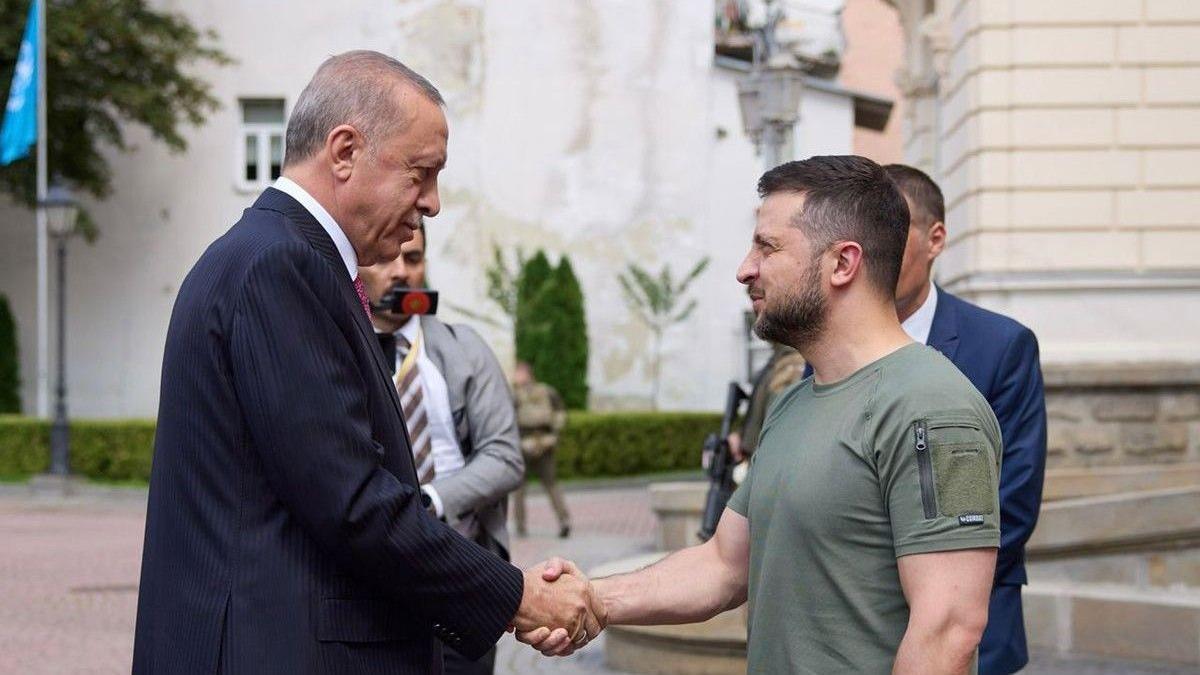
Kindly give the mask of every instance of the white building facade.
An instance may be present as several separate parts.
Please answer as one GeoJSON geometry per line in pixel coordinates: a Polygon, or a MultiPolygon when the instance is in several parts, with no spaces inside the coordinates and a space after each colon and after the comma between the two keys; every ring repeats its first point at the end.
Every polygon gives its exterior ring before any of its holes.
{"type": "MultiPolygon", "coordinates": [[[[545,248],[553,260],[568,253],[584,290],[591,351],[589,382],[598,408],[646,405],[650,389],[651,335],[626,308],[615,275],[630,262],[682,272],[707,255],[712,264],[691,290],[700,307],[687,322],[669,331],[664,342],[662,407],[681,409],[719,408],[726,380],[746,377],[745,294],[733,275],[750,242],[760,161],[741,130],[734,81],[739,72],[714,62],[712,4],[687,0],[564,2],[560,0],[261,1],[221,0],[159,0],[158,7],[188,16],[197,27],[216,29],[221,47],[238,63],[201,72],[223,105],[201,128],[187,130],[188,152],[173,155],[136,128],[129,130],[133,153],[111,155],[115,190],[109,201],[87,204],[103,234],[93,246],[72,241],[67,283],[68,373],[72,415],[88,417],[142,417],[156,414],[164,337],[176,292],[186,273],[208,244],[229,228],[279,170],[285,116],[316,67],[329,55],[363,47],[392,54],[431,79],[445,95],[450,128],[449,163],[442,177],[442,214],[430,221],[430,277],[445,302],[501,317],[485,298],[484,270],[495,242],[505,250],[545,248]]],[[[25,410],[32,413],[36,396],[35,236],[31,214],[9,209],[0,232],[0,287],[18,315],[25,410]]],[[[849,94],[829,80],[806,89],[794,146],[799,155],[850,153],[857,106],[887,110],[886,102],[849,94]]],[[[512,355],[509,330],[475,323],[505,362],[512,355]]],[[[447,307],[442,313],[450,321],[470,320],[447,307]]]]}

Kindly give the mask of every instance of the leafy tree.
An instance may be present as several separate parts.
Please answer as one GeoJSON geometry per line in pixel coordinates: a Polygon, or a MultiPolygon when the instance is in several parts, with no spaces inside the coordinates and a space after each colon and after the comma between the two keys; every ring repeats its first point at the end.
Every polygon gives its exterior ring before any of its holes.
{"type": "MultiPolygon", "coordinates": [[[[517,359],[530,363],[537,379],[557,388],[569,409],[586,409],[588,394],[587,376],[588,350],[586,320],[582,290],[568,258],[563,256],[556,267],[552,266],[545,252],[540,250],[530,259],[520,247],[516,249],[516,266],[510,266],[507,256],[493,243],[492,259],[485,271],[487,295],[511,323],[517,359]]],[[[504,325],[490,316],[465,307],[450,305],[457,311],[471,318],[497,326],[504,325]]]]}
{"type": "Polygon", "coordinates": [[[528,363],[533,367],[534,373],[539,379],[544,375],[538,367],[552,339],[549,323],[549,313],[543,302],[543,294],[553,275],[553,269],[544,251],[538,250],[534,256],[525,262],[517,283],[516,312],[514,326],[515,351],[517,359],[528,363]]]}
{"type": "Polygon", "coordinates": [[[548,333],[551,337],[545,352],[537,356],[541,370],[537,370],[544,381],[557,389],[570,409],[586,409],[588,394],[587,373],[589,348],[582,290],[568,258],[564,255],[561,259],[541,297],[539,303],[547,317],[548,333]]]}
{"type": "MultiPolygon", "coordinates": [[[[185,70],[199,63],[228,64],[233,61],[215,46],[216,36],[212,31],[199,31],[180,15],[152,9],[146,0],[50,0],[46,5],[48,173],[99,199],[111,194],[112,171],[104,155],[105,146],[124,151],[129,149],[122,126],[130,123],[142,126],[174,152],[187,149],[180,127],[185,123],[198,127],[219,105],[208,84],[185,70]]],[[[0,87],[10,84],[31,0],[0,0],[0,87]]],[[[0,169],[0,191],[31,207],[35,202],[35,152],[0,169]]],[[[89,237],[96,234],[90,220],[84,212],[79,226],[89,237]]]]}
{"type": "Polygon", "coordinates": [[[673,279],[669,266],[665,265],[657,276],[652,274],[636,264],[630,263],[624,273],[618,275],[627,305],[652,332],[654,340],[652,361],[653,373],[652,404],[657,410],[661,376],[662,346],[663,336],[667,329],[686,320],[698,304],[694,299],[681,307],[688,287],[708,267],[709,257],[701,259],[677,284],[673,279]]]}
{"type": "Polygon", "coordinates": [[[21,406],[19,390],[18,347],[15,322],[7,299],[4,295],[0,295],[0,413],[19,413],[21,406]]]}

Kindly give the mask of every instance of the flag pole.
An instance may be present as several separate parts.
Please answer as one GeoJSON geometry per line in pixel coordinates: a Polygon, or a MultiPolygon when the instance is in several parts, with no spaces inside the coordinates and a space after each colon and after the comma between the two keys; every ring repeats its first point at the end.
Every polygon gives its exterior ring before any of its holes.
{"type": "Polygon", "coordinates": [[[49,344],[48,237],[46,213],[42,205],[46,197],[48,186],[47,147],[46,46],[45,0],[32,0],[36,3],[38,15],[37,64],[37,126],[36,191],[38,204],[35,209],[37,233],[37,343],[37,415],[44,418],[49,416],[49,344]]]}

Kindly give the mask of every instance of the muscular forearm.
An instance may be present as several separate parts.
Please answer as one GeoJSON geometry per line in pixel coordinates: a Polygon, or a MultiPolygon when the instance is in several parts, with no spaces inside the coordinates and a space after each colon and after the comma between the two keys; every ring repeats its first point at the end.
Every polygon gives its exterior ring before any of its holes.
{"type": "Polygon", "coordinates": [[[893,675],[960,675],[967,673],[981,638],[984,622],[974,621],[969,622],[957,621],[947,622],[939,626],[915,625],[911,622],[901,642],[893,668],[893,675]]]}
{"type": "Polygon", "coordinates": [[[614,624],[649,625],[690,623],[706,620],[721,612],[742,605],[746,599],[746,570],[739,571],[722,561],[714,541],[705,544],[678,551],[659,563],[633,573],[595,580],[594,585],[599,597],[607,609],[609,622],[614,624]]]}

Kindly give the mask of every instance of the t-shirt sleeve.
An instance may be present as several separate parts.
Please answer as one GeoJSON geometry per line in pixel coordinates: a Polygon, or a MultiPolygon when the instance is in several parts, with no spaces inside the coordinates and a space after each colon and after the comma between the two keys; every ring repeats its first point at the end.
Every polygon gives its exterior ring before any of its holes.
{"type": "Polygon", "coordinates": [[[750,492],[754,474],[754,463],[752,458],[750,468],[742,482],[733,493],[728,502],[727,507],[740,515],[749,518],[750,496],[750,492]]]}
{"type": "Polygon", "coordinates": [[[973,548],[998,547],[1000,522],[998,489],[1000,441],[991,411],[959,410],[953,411],[939,410],[899,420],[877,434],[875,452],[881,492],[889,512],[896,556],[973,548]]]}

